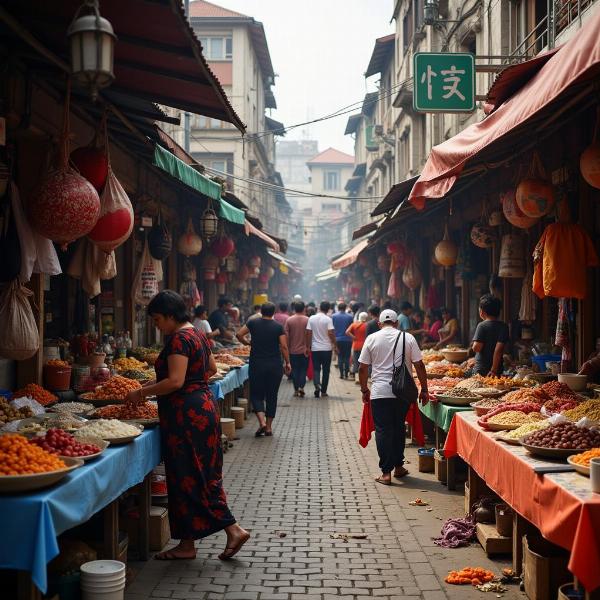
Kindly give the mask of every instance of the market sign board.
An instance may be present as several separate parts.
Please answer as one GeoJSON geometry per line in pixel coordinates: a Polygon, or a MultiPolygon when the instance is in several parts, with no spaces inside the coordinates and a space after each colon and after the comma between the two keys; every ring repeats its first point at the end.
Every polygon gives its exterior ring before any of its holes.
{"type": "Polygon", "coordinates": [[[438,53],[420,52],[414,54],[413,61],[414,85],[413,90],[413,105],[415,110],[419,112],[472,112],[475,108],[475,66],[474,55],[467,53],[438,53]]]}

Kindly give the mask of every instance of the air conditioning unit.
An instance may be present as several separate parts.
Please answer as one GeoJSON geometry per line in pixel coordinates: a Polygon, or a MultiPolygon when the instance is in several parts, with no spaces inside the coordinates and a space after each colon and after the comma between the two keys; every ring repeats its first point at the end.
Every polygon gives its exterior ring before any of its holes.
{"type": "Polygon", "coordinates": [[[378,137],[379,137],[383,136],[384,132],[384,130],[383,125],[374,125],[374,135],[378,137]]]}

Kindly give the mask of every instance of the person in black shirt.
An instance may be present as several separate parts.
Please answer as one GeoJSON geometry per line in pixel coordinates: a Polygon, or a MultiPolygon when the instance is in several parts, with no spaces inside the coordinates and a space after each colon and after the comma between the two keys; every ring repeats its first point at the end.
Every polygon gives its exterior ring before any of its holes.
{"type": "Polygon", "coordinates": [[[233,338],[233,334],[229,328],[229,316],[228,311],[234,306],[230,298],[222,297],[218,301],[218,309],[213,311],[210,315],[208,319],[211,328],[214,332],[219,331],[219,336],[217,339],[230,342],[233,338]]]}
{"type": "Polygon", "coordinates": [[[367,322],[366,331],[366,337],[380,330],[379,318],[380,312],[380,307],[376,305],[373,305],[368,308],[368,313],[371,319],[367,322]]]}
{"type": "Polygon", "coordinates": [[[242,344],[251,346],[249,370],[250,399],[259,423],[259,429],[255,432],[256,437],[267,436],[272,436],[272,423],[276,413],[278,391],[284,370],[288,376],[291,372],[290,360],[286,336],[282,325],[274,320],[275,305],[267,301],[261,307],[261,318],[249,320],[237,333],[237,338],[242,344]],[[282,369],[282,354],[284,361],[284,369],[282,369]],[[251,341],[246,337],[249,333],[251,337],[251,341]]]}
{"type": "Polygon", "coordinates": [[[490,293],[481,297],[479,305],[479,312],[482,322],[477,325],[473,340],[472,349],[476,353],[474,370],[477,374],[485,376],[495,376],[502,374],[502,360],[504,348],[509,339],[509,332],[507,324],[502,321],[498,320],[502,306],[501,301],[490,293]]]}

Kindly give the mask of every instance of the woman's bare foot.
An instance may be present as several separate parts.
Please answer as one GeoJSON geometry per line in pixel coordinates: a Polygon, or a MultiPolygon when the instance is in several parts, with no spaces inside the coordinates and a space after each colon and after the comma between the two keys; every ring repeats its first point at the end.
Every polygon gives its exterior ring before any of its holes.
{"type": "Polygon", "coordinates": [[[173,548],[156,554],[154,558],[158,560],[173,560],[196,559],[196,550],[193,540],[181,540],[179,544],[173,548]]]}
{"type": "Polygon", "coordinates": [[[242,547],[250,538],[250,533],[237,524],[235,524],[230,526],[225,529],[227,537],[226,548],[218,557],[221,560],[228,560],[237,554],[242,547]]]}

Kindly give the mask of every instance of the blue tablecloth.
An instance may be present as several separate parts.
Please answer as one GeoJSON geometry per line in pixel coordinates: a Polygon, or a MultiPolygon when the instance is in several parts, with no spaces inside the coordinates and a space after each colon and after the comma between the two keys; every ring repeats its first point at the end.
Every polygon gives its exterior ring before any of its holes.
{"type": "Polygon", "coordinates": [[[223,395],[224,395],[242,386],[248,378],[249,366],[246,364],[240,368],[230,370],[224,378],[219,382],[223,395]]]}
{"type": "Polygon", "coordinates": [[[44,593],[47,588],[46,564],[59,553],[56,537],[61,533],[88,520],[130,488],[139,483],[160,461],[160,439],[158,427],[146,431],[133,442],[126,445],[110,447],[98,458],[73,471],[63,480],[51,488],[27,494],[0,496],[0,568],[29,571],[36,586],[44,593]]]}
{"type": "Polygon", "coordinates": [[[224,399],[224,394],[222,390],[221,383],[222,382],[217,382],[209,385],[209,388],[215,400],[220,401],[224,399]]]}

